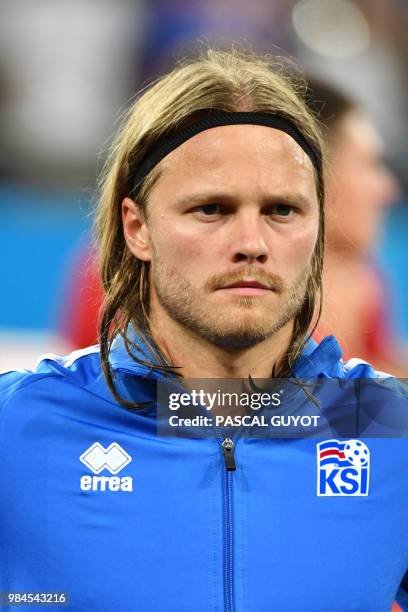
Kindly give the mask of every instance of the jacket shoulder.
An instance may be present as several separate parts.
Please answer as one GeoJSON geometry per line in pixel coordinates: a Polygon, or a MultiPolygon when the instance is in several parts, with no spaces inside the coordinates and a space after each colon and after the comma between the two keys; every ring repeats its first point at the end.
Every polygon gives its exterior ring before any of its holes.
{"type": "Polygon", "coordinates": [[[401,407],[400,417],[404,417],[404,428],[408,426],[407,406],[408,396],[408,388],[407,379],[400,379],[388,373],[374,369],[374,367],[361,359],[354,358],[342,363],[343,377],[351,381],[351,385],[359,381],[364,382],[359,387],[361,395],[360,400],[374,400],[378,403],[381,399],[385,406],[387,402],[392,400],[395,406],[401,407]],[[394,403],[400,401],[403,403],[394,403]]]}
{"type": "Polygon", "coordinates": [[[362,359],[358,358],[352,358],[346,361],[340,360],[340,367],[343,377],[352,379],[353,378],[376,378],[380,379],[393,378],[391,374],[377,370],[370,364],[362,359]]]}
{"type": "Polygon", "coordinates": [[[47,380],[54,390],[58,380],[63,380],[77,387],[85,387],[98,377],[101,371],[99,346],[95,345],[84,349],[78,350],[64,356],[60,356],[53,354],[46,354],[40,357],[35,370],[13,370],[0,372],[0,413],[9,400],[19,394],[28,387],[32,387],[47,380]]]}

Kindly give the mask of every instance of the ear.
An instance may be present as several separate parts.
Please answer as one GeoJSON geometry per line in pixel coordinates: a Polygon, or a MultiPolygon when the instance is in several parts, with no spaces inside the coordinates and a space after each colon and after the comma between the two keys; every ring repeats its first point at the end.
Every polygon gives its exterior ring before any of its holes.
{"type": "Polygon", "coordinates": [[[149,233],[141,207],[130,198],[126,196],[122,203],[122,220],[125,239],[128,247],[135,257],[144,261],[151,261],[150,243],[149,238],[149,233]]]}

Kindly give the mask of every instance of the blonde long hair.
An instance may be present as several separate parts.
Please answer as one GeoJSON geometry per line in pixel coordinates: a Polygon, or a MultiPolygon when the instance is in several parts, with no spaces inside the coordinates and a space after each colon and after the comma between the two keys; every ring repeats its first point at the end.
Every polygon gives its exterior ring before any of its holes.
{"type": "MultiPolygon", "coordinates": [[[[100,338],[102,367],[109,387],[118,401],[126,407],[137,408],[142,405],[124,400],[117,392],[109,362],[109,354],[112,342],[118,334],[122,335],[127,351],[135,361],[161,371],[177,373],[175,366],[169,365],[149,337],[149,263],[136,259],[125,244],[121,216],[121,202],[133,192],[132,175],[148,149],[161,138],[200,118],[204,112],[210,109],[221,111],[257,111],[278,114],[294,123],[319,158],[323,160],[323,142],[319,124],[304,102],[306,85],[300,77],[269,56],[259,56],[246,52],[208,49],[198,57],[181,61],[173,71],[159,79],[142,93],[129,109],[113,144],[100,181],[101,191],[95,217],[95,233],[99,251],[101,277],[104,295],[100,321],[100,338]],[[159,363],[152,363],[134,354],[135,347],[128,332],[132,326],[143,338],[159,363]]],[[[320,213],[319,231],[303,306],[295,318],[293,336],[285,359],[274,372],[272,376],[286,376],[308,336],[313,320],[315,329],[321,310],[322,272],[324,241],[324,165],[315,170],[320,213]]],[[[149,193],[157,177],[157,166],[146,177],[140,185],[137,200],[144,213],[148,214],[147,206],[149,193]]]]}

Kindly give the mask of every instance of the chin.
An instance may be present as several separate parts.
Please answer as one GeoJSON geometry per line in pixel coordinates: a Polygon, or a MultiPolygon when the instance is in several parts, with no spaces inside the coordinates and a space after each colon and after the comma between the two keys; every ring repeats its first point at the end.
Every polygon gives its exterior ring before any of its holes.
{"type": "Polygon", "coordinates": [[[206,338],[214,345],[220,348],[235,350],[241,350],[253,347],[266,339],[264,335],[254,334],[232,334],[218,335],[213,335],[206,338]]]}
{"type": "Polygon", "coordinates": [[[230,320],[226,326],[221,326],[219,320],[212,328],[207,326],[203,327],[199,330],[199,334],[212,344],[221,348],[232,349],[244,349],[252,347],[269,338],[275,334],[281,326],[271,322],[268,326],[265,326],[265,317],[250,318],[253,319],[246,325],[238,325],[232,328],[230,320]]]}

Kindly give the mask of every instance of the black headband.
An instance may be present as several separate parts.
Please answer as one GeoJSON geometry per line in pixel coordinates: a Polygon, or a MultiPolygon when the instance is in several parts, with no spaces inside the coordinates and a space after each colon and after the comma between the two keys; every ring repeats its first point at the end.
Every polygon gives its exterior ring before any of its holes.
{"type": "Polygon", "coordinates": [[[164,136],[151,146],[132,172],[131,165],[129,183],[132,187],[131,192],[135,196],[143,180],[152,169],[166,156],[173,150],[200,132],[219,126],[243,124],[251,124],[271,127],[285,132],[293,138],[309,157],[319,174],[321,170],[321,152],[309,142],[292,121],[280,115],[263,112],[232,112],[208,111],[208,116],[195,122],[175,133],[164,136]]]}

